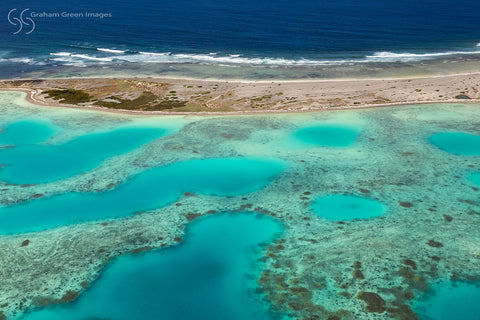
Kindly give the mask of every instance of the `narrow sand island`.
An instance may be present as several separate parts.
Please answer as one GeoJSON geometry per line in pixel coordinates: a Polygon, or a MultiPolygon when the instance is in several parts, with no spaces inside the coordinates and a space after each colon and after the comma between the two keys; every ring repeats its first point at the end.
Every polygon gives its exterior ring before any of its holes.
{"type": "Polygon", "coordinates": [[[52,106],[62,106],[134,113],[173,114],[189,114],[194,113],[205,114],[285,112],[346,109],[387,106],[406,104],[463,102],[480,103],[480,73],[457,75],[390,79],[346,80],[276,81],[253,82],[169,79],[151,78],[100,78],[13,80],[0,80],[0,90],[23,90],[28,92],[28,100],[36,104],[52,106]]]}

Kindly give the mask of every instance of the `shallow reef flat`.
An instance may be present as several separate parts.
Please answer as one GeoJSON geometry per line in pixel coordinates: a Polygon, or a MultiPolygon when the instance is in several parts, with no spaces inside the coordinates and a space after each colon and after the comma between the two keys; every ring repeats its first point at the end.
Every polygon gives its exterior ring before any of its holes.
{"type": "MultiPolygon", "coordinates": [[[[258,214],[281,225],[281,232],[248,243],[256,256],[248,260],[247,287],[242,287],[240,296],[246,304],[255,302],[265,319],[436,319],[439,306],[448,302],[451,309],[469,310],[460,297],[466,291],[471,297],[478,293],[480,280],[480,236],[477,229],[480,216],[480,156],[473,153],[464,154],[435,139],[446,134],[460,134],[474,143],[480,134],[480,106],[473,104],[408,105],[388,108],[293,114],[212,116],[137,116],[35,106],[25,102],[23,93],[1,92],[0,97],[0,143],[8,125],[26,120],[47,122],[55,128],[41,144],[60,145],[82,135],[126,126],[162,128],[167,133],[121,154],[111,155],[86,171],[59,180],[33,184],[0,183],[0,211],[61,197],[65,194],[107,194],[135,182],[136,178],[162,168],[171,168],[183,163],[216,159],[261,159],[279,166],[250,188],[242,188],[249,180],[237,172],[218,190],[206,192],[181,188],[158,206],[131,209],[125,216],[103,217],[61,226],[54,226],[33,232],[0,236],[0,319],[41,319],[41,315],[64,308],[75,308],[100,293],[115,265],[161,253],[164,258],[187,250],[195,239],[189,232],[226,215],[241,220],[258,214]],[[328,128],[329,135],[336,128],[345,133],[332,140],[322,138],[323,129],[316,132],[312,128],[328,128]],[[238,186],[238,190],[223,192],[230,185],[238,186]],[[318,203],[329,199],[318,211],[318,203]]],[[[145,193],[164,192],[173,180],[155,181],[155,188],[145,193]]],[[[1,144],[0,154],[16,147],[9,141],[1,144]]],[[[209,176],[195,182],[202,186],[212,183],[209,176]]],[[[223,250],[239,250],[216,241],[223,250]]],[[[474,309],[463,318],[477,316],[474,309]]],[[[151,299],[164,297],[152,293],[151,299]]],[[[232,272],[228,267],[221,272],[232,272]]]]}

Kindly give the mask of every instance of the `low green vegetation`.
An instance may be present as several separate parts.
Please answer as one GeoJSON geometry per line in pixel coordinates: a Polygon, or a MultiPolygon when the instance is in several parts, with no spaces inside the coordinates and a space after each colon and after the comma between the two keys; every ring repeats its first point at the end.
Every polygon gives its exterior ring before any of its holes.
{"type": "Polygon", "coordinates": [[[179,108],[186,106],[186,102],[184,101],[165,100],[150,106],[148,106],[143,110],[148,111],[158,111],[179,108]]]}
{"type": "Polygon", "coordinates": [[[92,98],[92,96],[86,92],[82,90],[68,89],[64,89],[62,90],[50,90],[43,92],[46,93],[48,98],[53,98],[51,99],[57,100],[61,103],[72,104],[84,103],[90,101],[92,98]]]}
{"type": "Polygon", "coordinates": [[[131,110],[154,111],[158,111],[167,110],[171,109],[184,107],[187,103],[184,101],[177,101],[178,97],[172,97],[159,102],[157,102],[158,97],[151,92],[145,91],[138,98],[129,100],[130,99],[123,99],[113,96],[107,98],[118,101],[120,102],[108,101],[98,101],[93,104],[107,108],[116,109],[131,110]]]}
{"type": "Polygon", "coordinates": [[[271,99],[272,97],[272,95],[265,95],[261,97],[251,98],[251,101],[260,101],[268,99],[271,99]]]}
{"type": "Polygon", "coordinates": [[[145,91],[138,98],[130,100],[128,99],[123,99],[113,96],[108,99],[114,99],[120,102],[106,101],[98,101],[93,104],[108,108],[116,109],[133,110],[137,110],[146,107],[157,99],[157,96],[151,92],[145,91]]]}

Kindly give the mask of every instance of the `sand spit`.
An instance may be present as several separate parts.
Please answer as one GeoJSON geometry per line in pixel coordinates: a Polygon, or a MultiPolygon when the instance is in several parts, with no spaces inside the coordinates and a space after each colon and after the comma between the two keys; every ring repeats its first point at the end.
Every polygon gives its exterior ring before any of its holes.
{"type": "Polygon", "coordinates": [[[408,104],[431,103],[448,103],[457,102],[480,103],[480,73],[455,75],[389,79],[359,80],[340,80],[248,82],[230,81],[165,79],[157,78],[104,78],[13,80],[0,80],[0,89],[28,91],[28,101],[39,105],[60,106],[127,113],[142,114],[231,114],[285,112],[304,112],[308,111],[354,109],[408,104]],[[62,96],[54,96],[51,91],[56,90],[62,96]]]}

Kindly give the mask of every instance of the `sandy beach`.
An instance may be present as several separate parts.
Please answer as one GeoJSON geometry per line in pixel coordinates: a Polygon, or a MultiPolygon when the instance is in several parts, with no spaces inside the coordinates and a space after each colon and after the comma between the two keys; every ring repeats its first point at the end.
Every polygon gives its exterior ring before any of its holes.
{"type": "Polygon", "coordinates": [[[39,105],[81,108],[105,111],[139,114],[231,114],[285,112],[303,112],[325,110],[337,110],[392,106],[406,104],[439,103],[480,103],[480,73],[406,78],[342,80],[241,82],[237,81],[192,80],[153,78],[88,78],[4,80],[0,81],[0,90],[20,90],[28,93],[27,98],[30,102],[39,105]],[[89,94],[90,98],[88,102],[71,103],[53,98],[46,93],[50,90],[74,90],[89,94]],[[151,110],[147,106],[158,105],[159,101],[166,107],[162,110],[151,110]]]}

